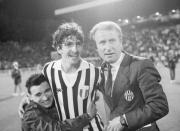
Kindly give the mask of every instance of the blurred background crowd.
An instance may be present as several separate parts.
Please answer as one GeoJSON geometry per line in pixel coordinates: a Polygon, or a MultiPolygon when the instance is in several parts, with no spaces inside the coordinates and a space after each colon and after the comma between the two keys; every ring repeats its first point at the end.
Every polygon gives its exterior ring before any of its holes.
{"type": "Polygon", "coordinates": [[[153,28],[144,28],[140,30],[133,29],[130,31],[125,33],[124,38],[124,42],[125,50],[132,53],[136,55],[139,55],[145,57],[150,58],[155,62],[161,62],[165,65],[163,66],[168,66],[169,61],[172,59],[176,59],[175,62],[177,63],[180,56],[180,25],[175,25],[171,26],[165,26],[153,28]]]}
{"type": "Polygon", "coordinates": [[[111,20],[116,22],[123,28],[123,38],[124,50],[135,55],[151,58],[155,63],[160,62],[164,64],[164,66],[169,67],[174,65],[178,62],[180,55],[180,19],[179,0],[168,1],[164,2],[164,0],[137,0],[121,0],[114,2],[95,8],[83,10],[78,12],[74,11],[69,13],[55,16],[54,12],[57,8],[61,8],[82,3],[88,3],[90,0],[75,0],[65,1],[54,0],[50,1],[36,0],[10,0],[12,1],[4,0],[0,0],[0,66],[0,70],[4,70],[12,68],[12,63],[16,60],[19,64],[20,68],[36,67],[38,65],[42,65],[52,59],[56,55],[52,47],[51,36],[52,34],[61,23],[68,21],[74,21],[81,25],[85,34],[85,42],[82,57],[90,60],[97,61],[99,60],[95,45],[88,37],[89,31],[93,25],[100,21],[107,20],[111,20]],[[95,15],[86,15],[88,14],[97,14],[95,15]],[[137,14],[141,15],[143,16],[138,16],[137,14]]]}
{"type": "MultiPolygon", "coordinates": [[[[167,68],[168,66],[169,61],[174,60],[175,63],[177,63],[179,59],[180,55],[180,25],[169,25],[158,27],[151,28],[149,27],[143,27],[139,28],[133,26],[132,28],[130,25],[123,28],[123,42],[125,51],[129,52],[135,55],[139,55],[145,57],[151,58],[155,63],[158,62],[162,62],[167,68]]],[[[51,60],[51,53],[53,50],[52,46],[51,48],[51,43],[50,41],[46,42],[41,41],[39,42],[25,42],[11,41],[7,41],[5,42],[0,42],[0,68],[1,70],[6,69],[10,69],[13,61],[15,60],[19,62],[20,67],[26,68],[27,67],[33,67],[39,64],[43,65],[45,63],[51,60]]],[[[82,57],[86,58],[87,57],[98,57],[95,47],[95,46],[90,40],[86,40],[85,45],[84,43],[85,49],[83,52],[82,57]]]]}

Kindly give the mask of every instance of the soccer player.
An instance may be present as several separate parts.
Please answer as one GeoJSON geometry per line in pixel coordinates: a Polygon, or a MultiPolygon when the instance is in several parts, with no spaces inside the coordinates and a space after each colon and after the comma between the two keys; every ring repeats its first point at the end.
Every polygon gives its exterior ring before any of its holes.
{"type": "Polygon", "coordinates": [[[64,121],[59,121],[57,111],[54,105],[54,101],[52,91],[46,79],[43,74],[32,74],[28,79],[26,83],[27,91],[29,95],[30,103],[25,105],[24,104],[25,111],[23,115],[22,122],[22,131],[81,131],[84,126],[88,125],[89,121],[92,119],[96,112],[95,104],[93,102],[88,109],[90,109],[88,114],[87,113],[75,118],[76,119],[68,119],[64,121]]]}
{"type": "MultiPolygon", "coordinates": [[[[87,108],[90,103],[95,99],[96,90],[96,86],[98,85],[99,74],[99,70],[93,65],[82,59],[80,55],[81,53],[84,41],[84,37],[83,32],[80,26],[73,22],[71,23],[65,23],[59,26],[57,30],[53,35],[53,46],[57,51],[57,53],[61,55],[61,59],[47,63],[44,67],[43,72],[45,76],[48,80],[52,89],[55,101],[56,106],[60,120],[63,120],[75,118],[82,114],[87,113],[87,108]]],[[[100,131],[104,128],[100,118],[98,114],[92,119],[87,127],[85,127],[83,131],[100,131]]]]}

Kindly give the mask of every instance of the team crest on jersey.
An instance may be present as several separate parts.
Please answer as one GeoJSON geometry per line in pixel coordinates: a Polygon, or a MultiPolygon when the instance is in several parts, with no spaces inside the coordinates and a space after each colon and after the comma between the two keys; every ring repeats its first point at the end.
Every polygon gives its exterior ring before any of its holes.
{"type": "Polygon", "coordinates": [[[57,92],[62,92],[62,89],[61,88],[57,88],[57,92]]]}
{"type": "Polygon", "coordinates": [[[81,88],[79,94],[82,99],[83,97],[83,99],[88,97],[89,93],[89,86],[84,86],[82,87],[81,88]]]}
{"type": "Polygon", "coordinates": [[[134,98],[134,94],[131,90],[127,90],[124,94],[124,96],[127,102],[128,100],[129,102],[133,100],[134,98]]]}

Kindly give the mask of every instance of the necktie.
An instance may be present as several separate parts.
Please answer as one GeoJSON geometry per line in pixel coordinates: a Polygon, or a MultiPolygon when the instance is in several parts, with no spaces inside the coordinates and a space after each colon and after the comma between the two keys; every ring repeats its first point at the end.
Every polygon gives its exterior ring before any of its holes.
{"type": "Polygon", "coordinates": [[[105,88],[105,94],[109,96],[111,96],[112,86],[112,75],[111,70],[112,66],[110,64],[106,63],[104,69],[104,74],[106,75],[105,88]],[[106,73],[105,74],[105,72],[106,72],[106,73]]]}
{"type": "Polygon", "coordinates": [[[105,84],[101,84],[105,86],[104,87],[105,95],[109,97],[105,97],[106,100],[104,102],[105,111],[106,115],[106,119],[105,123],[107,124],[110,119],[110,114],[111,110],[110,108],[114,106],[110,105],[114,103],[113,102],[109,102],[112,100],[108,98],[111,98],[112,86],[112,75],[111,70],[112,66],[111,65],[107,63],[103,63],[101,67],[102,69],[103,75],[102,79],[103,77],[103,83],[105,84]],[[107,98],[109,99],[106,99],[107,98]]]}

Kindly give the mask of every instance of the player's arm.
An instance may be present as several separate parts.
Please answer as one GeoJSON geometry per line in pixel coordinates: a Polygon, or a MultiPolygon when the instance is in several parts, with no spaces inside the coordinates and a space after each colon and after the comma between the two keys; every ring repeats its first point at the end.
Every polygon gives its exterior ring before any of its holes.
{"type": "Polygon", "coordinates": [[[87,111],[88,112],[84,114],[73,119],[68,119],[62,122],[64,125],[64,123],[68,123],[69,127],[72,127],[73,131],[77,131],[81,130],[86,126],[88,125],[90,121],[94,118],[97,112],[97,109],[94,101],[92,101],[89,105],[87,111]]]}
{"type": "Polygon", "coordinates": [[[61,127],[62,131],[66,131],[67,129],[70,130],[74,131],[78,131],[82,130],[85,126],[87,126],[92,119],[92,118],[89,114],[85,113],[87,114],[84,114],[73,119],[66,119],[66,120],[61,122],[61,127]]]}

